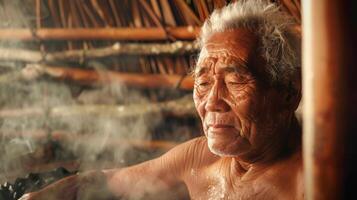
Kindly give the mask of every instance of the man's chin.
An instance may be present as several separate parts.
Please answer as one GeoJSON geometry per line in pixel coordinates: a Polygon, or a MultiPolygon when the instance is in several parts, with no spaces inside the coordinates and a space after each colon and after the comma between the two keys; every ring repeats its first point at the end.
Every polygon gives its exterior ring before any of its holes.
{"type": "Polygon", "coordinates": [[[249,150],[250,145],[249,144],[245,139],[241,138],[240,137],[233,141],[231,140],[221,140],[218,138],[212,138],[208,137],[207,139],[209,150],[214,154],[223,157],[236,157],[241,155],[245,153],[249,150]]]}

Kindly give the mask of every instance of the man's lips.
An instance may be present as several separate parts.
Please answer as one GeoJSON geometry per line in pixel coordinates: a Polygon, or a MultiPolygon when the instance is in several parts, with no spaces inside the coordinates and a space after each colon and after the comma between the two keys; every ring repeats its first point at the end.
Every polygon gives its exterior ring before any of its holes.
{"type": "Polygon", "coordinates": [[[234,126],[233,125],[221,124],[211,124],[207,126],[210,128],[234,128],[234,126]]]}
{"type": "Polygon", "coordinates": [[[233,125],[225,124],[209,124],[207,127],[208,132],[212,133],[211,134],[208,135],[213,136],[215,135],[210,135],[213,133],[214,134],[223,135],[235,133],[234,135],[238,134],[236,135],[243,137],[242,132],[233,125]]]}
{"type": "Polygon", "coordinates": [[[229,132],[233,131],[235,128],[236,127],[232,125],[222,124],[210,124],[212,125],[208,125],[208,130],[211,131],[219,133],[224,133],[228,131],[229,132]]]}

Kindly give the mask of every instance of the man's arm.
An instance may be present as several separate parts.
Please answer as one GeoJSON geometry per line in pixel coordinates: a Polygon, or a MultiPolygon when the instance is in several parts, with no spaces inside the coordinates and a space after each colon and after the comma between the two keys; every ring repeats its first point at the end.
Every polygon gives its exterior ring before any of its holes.
{"type": "Polygon", "coordinates": [[[206,144],[205,138],[197,138],[184,143],[177,146],[163,155],[157,158],[131,167],[119,169],[103,170],[107,177],[108,186],[113,193],[117,195],[122,195],[136,198],[139,196],[150,194],[156,194],[160,193],[160,196],[167,193],[167,194],[171,195],[169,199],[173,198],[171,194],[182,192],[184,185],[184,179],[188,172],[190,172],[192,168],[197,168],[202,165],[205,159],[200,156],[205,156],[206,144]]]}
{"type": "MultiPolygon", "coordinates": [[[[53,197],[50,199],[74,199],[80,195],[84,195],[88,192],[92,192],[92,188],[98,188],[99,193],[104,193],[108,189],[116,196],[121,196],[139,198],[143,196],[147,199],[147,195],[159,193],[162,199],[166,199],[164,194],[172,195],[173,194],[178,195],[178,192],[187,191],[184,187],[183,179],[192,168],[196,168],[201,165],[205,159],[205,150],[206,143],[205,139],[201,137],[186,142],[175,147],[163,155],[157,158],[140,164],[125,168],[118,169],[104,170],[101,172],[87,172],[65,178],[37,192],[33,193],[22,199],[48,199],[48,197],[53,197]]],[[[174,198],[171,195],[169,199],[174,198]]]]}

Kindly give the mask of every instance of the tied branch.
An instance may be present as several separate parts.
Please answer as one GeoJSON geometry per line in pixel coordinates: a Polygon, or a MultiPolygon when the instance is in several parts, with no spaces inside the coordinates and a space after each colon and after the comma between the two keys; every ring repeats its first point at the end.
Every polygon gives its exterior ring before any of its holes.
{"type": "Polygon", "coordinates": [[[2,109],[0,112],[0,118],[11,118],[34,117],[43,117],[47,116],[51,118],[73,117],[77,117],[79,118],[87,116],[97,117],[102,116],[107,116],[122,119],[129,119],[134,117],[142,116],[148,114],[161,113],[168,116],[179,117],[196,117],[196,114],[194,106],[191,95],[178,99],[165,102],[155,103],[138,104],[128,105],[83,105],[61,106],[52,107],[47,111],[46,109],[38,107],[38,108],[9,109],[2,109]]]}
{"type": "Polygon", "coordinates": [[[91,59],[123,55],[182,55],[194,53],[199,50],[198,44],[194,42],[176,41],[177,42],[163,44],[159,43],[142,44],[136,43],[126,44],[116,43],[112,46],[101,48],[84,50],[72,50],[57,52],[48,53],[44,54],[39,51],[19,49],[12,49],[0,48],[0,60],[13,61],[19,61],[36,63],[41,62],[51,63],[55,62],[64,61],[73,61],[82,62],[86,59],[91,59]]]}
{"type": "Polygon", "coordinates": [[[130,86],[140,88],[152,89],[159,88],[167,88],[187,90],[192,90],[194,82],[193,77],[189,76],[176,75],[154,74],[125,73],[107,70],[95,70],[52,66],[41,64],[28,64],[27,66],[19,71],[11,72],[0,76],[0,83],[6,83],[21,80],[33,80],[42,76],[46,76],[56,80],[66,81],[82,85],[97,85],[114,84],[130,86]]]}
{"type": "Polygon", "coordinates": [[[178,40],[195,40],[200,30],[200,27],[186,26],[183,27],[166,27],[168,28],[157,27],[147,28],[149,27],[133,28],[70,28],[40,28],[35,30],[23,29],[0,29],[0,40],[34,41],[39,40],[43,41],[54,40],[107,40],[136,41],[140,40],[145,41],[167,41],[167,34],[178,40]]]}

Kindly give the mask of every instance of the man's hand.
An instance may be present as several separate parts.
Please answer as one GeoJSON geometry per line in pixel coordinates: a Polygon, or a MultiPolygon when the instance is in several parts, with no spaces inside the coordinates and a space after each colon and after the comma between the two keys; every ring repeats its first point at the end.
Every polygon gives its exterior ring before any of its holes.
{"type": "Polygon", "coordinates": [[[110,199],[114,196],[108,191],[107,186],[106,178],[103,172],[97,171],[91,171],[80,174],[74,175],[67,177],[44,188],[39,191],[26,194],[21,197],[20,200],[64,200],[74,200],[79,199],[83,200],[98,199],[110,199]]]}

